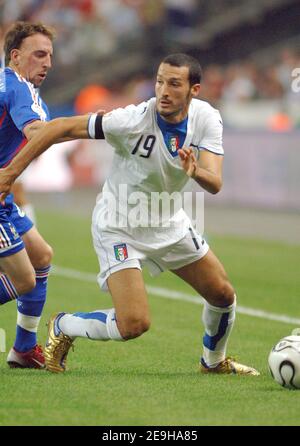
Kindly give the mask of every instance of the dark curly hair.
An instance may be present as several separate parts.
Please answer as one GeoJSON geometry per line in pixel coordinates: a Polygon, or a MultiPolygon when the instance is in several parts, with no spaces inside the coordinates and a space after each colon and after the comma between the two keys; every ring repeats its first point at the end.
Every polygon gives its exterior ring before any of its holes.
{"type": "Polygon", "coordinates": [[[182,53],[174,53],[176,54],[171,54],[166,57],[162,60],[162,63],[172,65],[170,66],[180,67],[185,66],[189,68],[189,80],[190,86],[201,83],[202,71],[201,66],[197,59],[189,55],[182,53]]]}

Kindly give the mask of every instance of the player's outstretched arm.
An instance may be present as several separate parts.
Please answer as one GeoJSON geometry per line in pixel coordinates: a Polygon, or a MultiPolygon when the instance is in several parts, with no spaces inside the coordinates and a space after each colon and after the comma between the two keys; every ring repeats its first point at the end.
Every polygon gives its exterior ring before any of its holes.
{"type": "Polygon", "coordinates": [[[0,201],[2,202],[9,193],[12,185],[15,180],[33,160],[47,150],[52,145],[64,138],[79,139],[84,139],[89,138],[88,127],[89,115],[66,118],[58,118],[51,121],[46,124],[39,130],[38,130],[26,145],[5,169],[0,169],[0,201]]]}
{"type": "Polygon", "coordinates": [[[178,150],[181,161],[182,167],[186,171],[187,175],[194,179],[200,186],[212,194],[216,194],[221,190],[222,184],[222,172],[223,156],[218,155],[207,151],[202,150],[198,162],[191,148],[183,148],[178,150]]]}

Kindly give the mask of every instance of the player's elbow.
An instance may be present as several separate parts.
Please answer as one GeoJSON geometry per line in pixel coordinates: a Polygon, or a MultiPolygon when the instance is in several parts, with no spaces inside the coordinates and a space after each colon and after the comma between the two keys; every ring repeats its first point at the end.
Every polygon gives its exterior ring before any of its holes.
{"type": "Polygon", "coordinates": [[[213,194],[216,194],[221,191],[222,187],[222,179],[220,178],[216,178],[214,182],[211,184],[211,188],[210,188],[209,192],[213,194]]]}

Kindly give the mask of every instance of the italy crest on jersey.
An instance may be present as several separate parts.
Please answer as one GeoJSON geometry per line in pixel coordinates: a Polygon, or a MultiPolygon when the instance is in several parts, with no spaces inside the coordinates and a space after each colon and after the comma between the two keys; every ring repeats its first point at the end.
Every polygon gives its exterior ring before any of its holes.
{"type": "Polygon", "coordinates": [[[127,247],[125,243],[117,245],[114,245],[114,251],[116,259],[122,262],[128,258],[128,254],[127,247]]]}
{"type": "Polygon", "coordinates": [[[168,149],[171,155],[174,157],[178,156],[177,150],[179,149],[179,137],[177,136],[171,136],[169,139],[168,149]]]}

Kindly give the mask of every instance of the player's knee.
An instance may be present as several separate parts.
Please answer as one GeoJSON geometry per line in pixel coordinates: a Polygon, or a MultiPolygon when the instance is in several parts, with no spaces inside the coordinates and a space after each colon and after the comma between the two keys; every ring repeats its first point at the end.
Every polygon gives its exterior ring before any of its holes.
{"type": "Polygon", "coordinates": [[[53,256],[53,250],[51,246],[47,244],[46,245],[41,259],[42,267],[46,267],[47,266],[51,263],[53,256]]]}
{"type": "Polygon", "coordinates": [[[34,268],[36,269],[43,268],[47,267],[51,263],[53,256],[53,251],[50,245],[46,244],[45,245],[43,249],[38,257],[35,261],[34,264],[34,268]]]}
{"type": "Polygon", "coordinates": [[[217,306],[221,307],[225,307],[233,304],[235,296],[235,292],[232,286],[228,280],[220,280],[219,282],[215,284],[214,289],[213,289],[209,300],[211,304],[217,306]]]}
{"type": "Polygon", "coordinates": [[[131,316],[123,320],[119,325],[119,330],[122,337],[127,340],[135,338],[140,336],[144,333],[149,330],[150,326],[150,321],[147,317],[143,317],[137,318],[131,316]]]}

